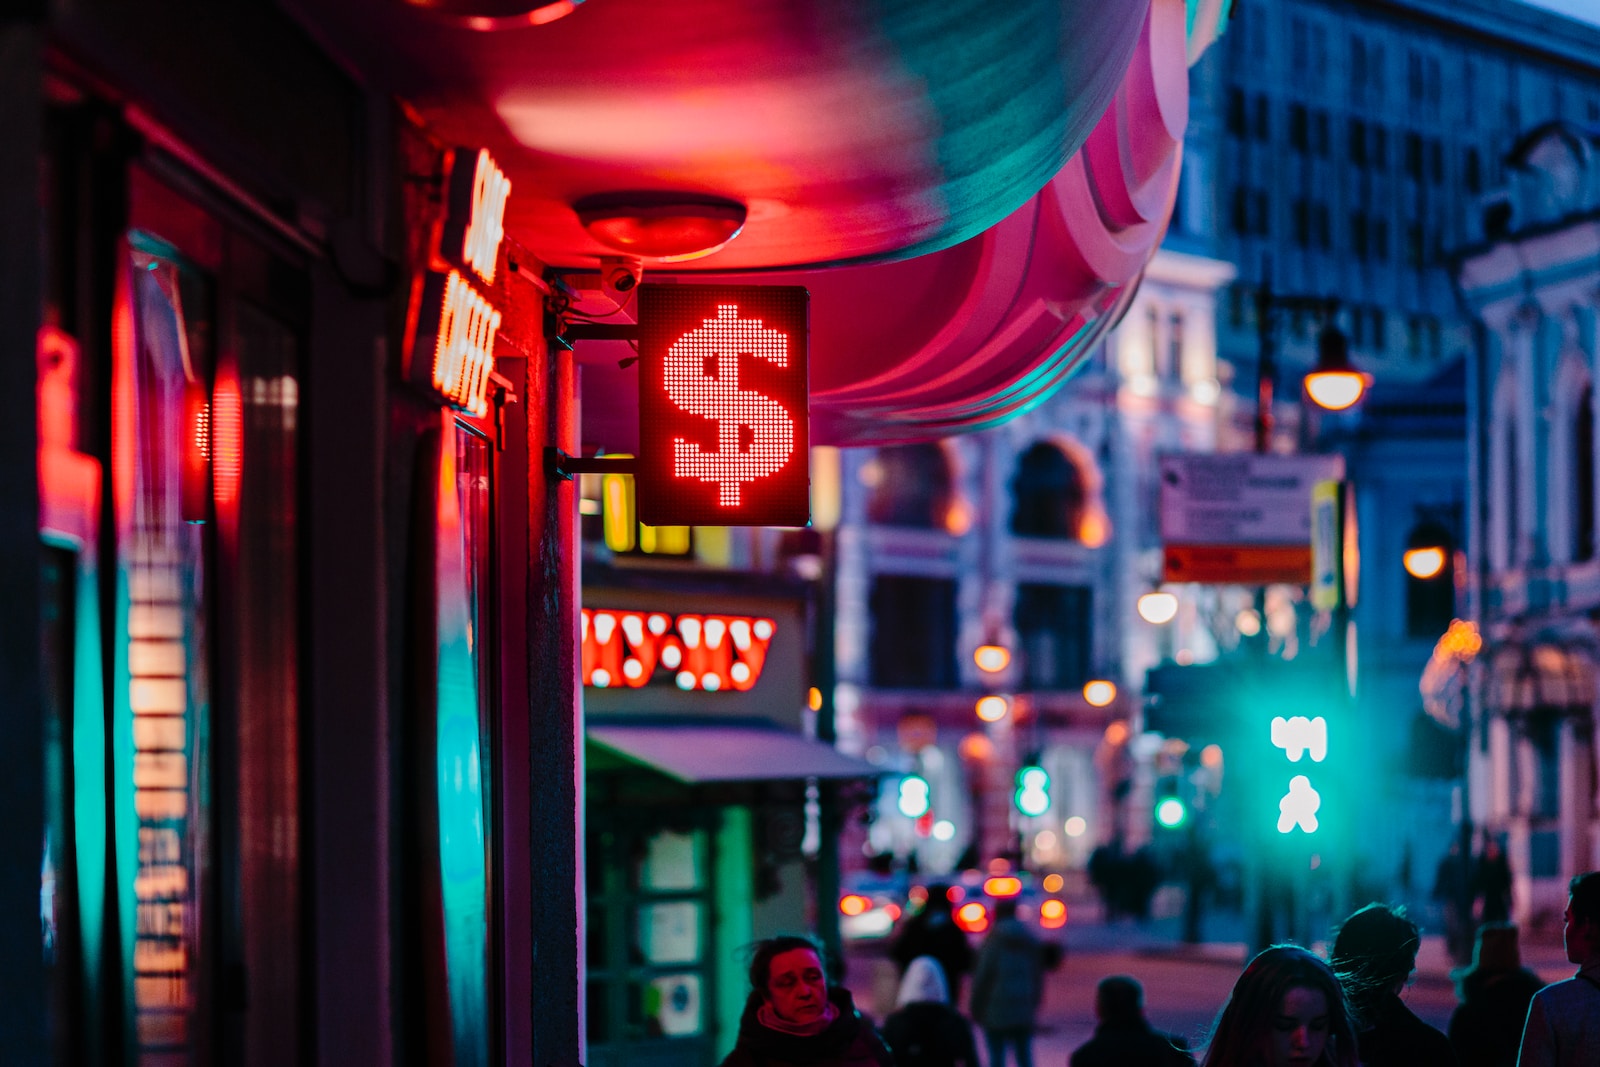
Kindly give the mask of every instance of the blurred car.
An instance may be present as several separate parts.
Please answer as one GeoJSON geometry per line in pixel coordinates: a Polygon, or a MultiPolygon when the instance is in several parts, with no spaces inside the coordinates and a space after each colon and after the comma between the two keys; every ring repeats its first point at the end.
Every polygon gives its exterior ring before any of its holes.
{"type": "Polygon", "coordinates": [[[882,875],[871,872],[854,872],[846,876],[838,904],[841,936],[845,941],[867,941],[887,938],[893,931],[897,922],[906,913],[907,881],[905,874],[882,875]]]}

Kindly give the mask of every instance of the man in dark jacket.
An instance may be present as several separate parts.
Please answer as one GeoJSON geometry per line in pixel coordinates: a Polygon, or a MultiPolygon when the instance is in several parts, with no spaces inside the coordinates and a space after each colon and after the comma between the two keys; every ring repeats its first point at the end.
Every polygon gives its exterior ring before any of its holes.
{"type": "Polygon", "coordinates": [[[1193,1067],[1195,1061],[1181,1040],[1153,1030],[1144,1015],[1142,985],[1130,976],[1117,975],[1105,978],[1097,986],[1095,1007],[1098,1023],[1093,1037],[1071,1054],[1069,1067],[1193,1067]]]}
{"type": "Polygon", "coordinates": [[[1458,1062],[1454,1049],[1443,1033],[1420,1020],[1398,996],[1413,972],[1420,941],[1419,929],[1400,909],[1373,902],[1355,912],[1342,924],[1335,938],[1330,962],[1338,974],[1359,1026],[1358,1045],[1364,1067],[1455,1067],[1458,1062]]]}
{"type": "Polygon", "coordinates": [[[758,942],[748,971],[751,989],[741,1020],[736,1044],[720,1067],[894,1067],[891,1051],[873,1026],[855,1008],[848,989],[827,986],[820,950],[808,937],[782,936],[758,942]]]}
{"type": "Polygon", "coordinates": [[[903,977],[912,960],[920,956],[931,956],[940,963],[948,985],[951,1004],[960,1005],[963,978],[973,966],[974,952],[966,934],[955,922],[949,886],[940,883],[928,886],[926,899],[920,911],[908,918],[892,944],[890,954],[903,977]]]}
{"type": "Polygon", "coordinates": [[[995,924],[978,954],[971,999],[971,1016],[983,1030],[989,1050],[988,1067],[1004,1067],[1006,1047],[1012,1048],[1017,1067],[1033,1067],[1031,1044],[1038,1010],[1044,994],[1044,951],[1039,941],[1018,917],[1016,899],[1004,899],[995,904],[995,924]]]}

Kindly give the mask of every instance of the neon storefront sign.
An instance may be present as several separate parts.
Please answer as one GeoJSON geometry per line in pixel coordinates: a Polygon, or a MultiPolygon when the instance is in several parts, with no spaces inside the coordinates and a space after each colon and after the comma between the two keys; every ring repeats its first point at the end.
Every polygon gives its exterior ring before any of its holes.
{"type": "Polygon", "coordinates": [[[640,688],[655,681],[668,682],[685,691],[748,691],[760,677],[777,624],[770,618],[712,614],[669,614],[660,612],[582,608],[582,676],[585,686],[640,688]]]}

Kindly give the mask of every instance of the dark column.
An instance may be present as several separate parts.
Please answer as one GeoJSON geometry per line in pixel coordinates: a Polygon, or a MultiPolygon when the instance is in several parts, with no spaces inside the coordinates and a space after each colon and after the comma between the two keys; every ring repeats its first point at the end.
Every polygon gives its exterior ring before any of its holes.
{"type": "Polygon", "coordinates": [[[41,669],[41,602],[35,336],[40,323],[41,279],[39,180],[41,141],[41,26],[14,15],[0,21],[0,177],[0,285],[0,390],[5,416],[0,419],[0,559],[5,560],[5,611],[0,612],[0,724],[5,740],[0,759],[0,911],[0,1033],[4,1060],[21,1064],[47,1063],[50,1057],[47,1030],[47,988],[39,919],[40,869],[43,841],[43,685],[41,669]]]}
{"type": "Polygon", "coordinates": [[[305,709],[307,903],[314,984],[312,1028],[316,1063],[385,1065],[394,1062],[392,934],[394,858],[391,803],[391,711],[386,620],[402,608],[386,594],[385,571],[395,550],[385,530],[385,456],[391,350],[383,343],[386,327],[382,300],[355,302],[327,264],[313,268],[313,325],[306,368],[306,603],[308,672],[305,709]]]}
{"type": "Polygon", "coordinates": [[[528,649],[531,896],[531,975],[534,1063],[540,1067],[577,1067],[583,1047],[584,977],[581,951],[585,901],[583,853],[583,731],[579,653],[579,551],[576,484],[549,476],[541,459],[550,446],[575,455],[579,450],[576,365],[567,349],[550,345],[529,354],[523,392],[527,399],[529,467],[528,649]]]}

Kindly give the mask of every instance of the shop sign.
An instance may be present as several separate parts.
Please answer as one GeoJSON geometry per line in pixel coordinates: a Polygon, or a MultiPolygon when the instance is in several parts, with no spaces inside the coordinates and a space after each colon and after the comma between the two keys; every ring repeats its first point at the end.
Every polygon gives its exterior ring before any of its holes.
{"type": "Polygon", "coordinates": [[[459,148],[447,152],[444,210],[436,228],[428,266],[415,282],[407,350],[408,378],[453,407],[479,417],[487,414],[490,379],[494,368],[493,348],[503,318],[492,297],[510,183],[486,150],[459,148]]]}
{"type": "Polygon", "coordinates": [[[808,356],[808,292],[797,286],[644,285],[638,298],[640,389],[640,453],[637,484],[638,520],[652,526],[737,525],[803,526],[809,523],[808,356]]]}
{"type": "Polygon", "coordinates": [[[776,626],[773,619],[747,616],[684,614],[675,616],[660,612],[584,608],[581,612],[581,671],[583,684],[600,688],[620,687],[637,688],[668,679],[681,690],[724,691],[747,691],[755,685],[761,673],[776,626]]]}
{"type": "Polygon", "coordinates": [[[1160,505],[1165,581],[1253,584],[1288,583],[1306,585],[1312,580],[1312,492],[1316,482],[1343,477],[1343,459],[1335,455],[1228,453],[1224,454],[1171,454],[1160,458],[1160,505]]]}

